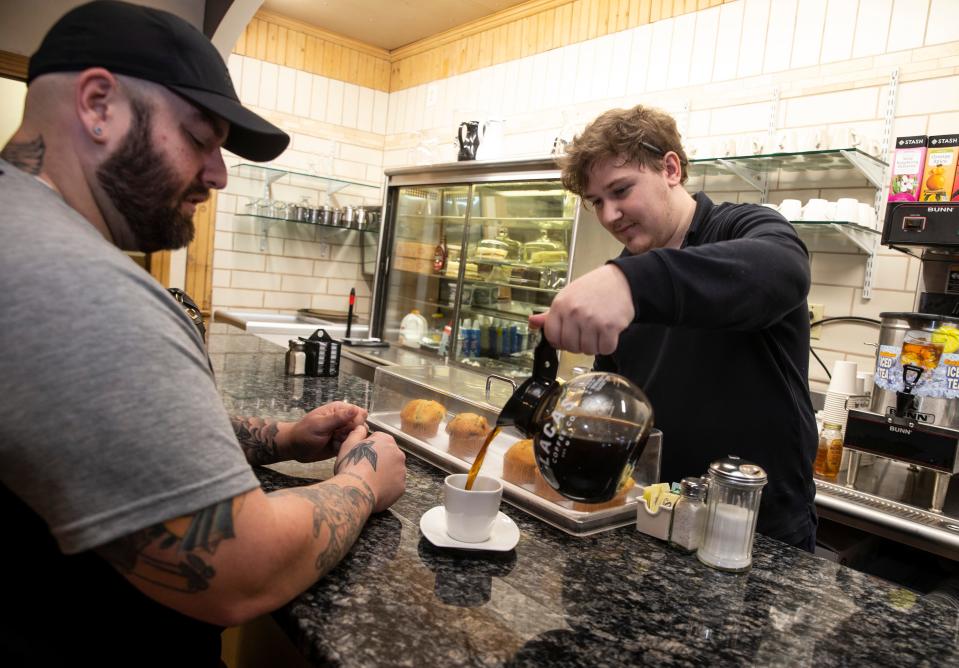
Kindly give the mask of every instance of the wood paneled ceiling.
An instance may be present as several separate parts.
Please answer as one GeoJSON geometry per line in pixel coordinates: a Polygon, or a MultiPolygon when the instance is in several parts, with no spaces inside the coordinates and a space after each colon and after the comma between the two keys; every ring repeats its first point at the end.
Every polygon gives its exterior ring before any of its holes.
{"type": "Polygon", "coordinates": [[[525,0],[265,0],[261,8],[385,50],[392,50],[517,5],[524,4],[525,0]]]}

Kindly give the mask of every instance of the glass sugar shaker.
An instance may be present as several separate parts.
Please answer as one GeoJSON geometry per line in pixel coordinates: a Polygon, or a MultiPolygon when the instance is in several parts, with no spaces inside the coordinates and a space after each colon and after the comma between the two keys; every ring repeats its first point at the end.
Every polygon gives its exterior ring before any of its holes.
{"type": "Polygon", "coordinates": [[[286,356],[286,375],[305,375],[306,371],[306,351],[304,342],[296,339],[289,339],[289,347],[286,356]]]}
{"type": "Polygon", "coordinates": [[[688,477],[682,479],[680,485],[680,497],[673,510],[671,523],[669,544],[681,551],[688,553],[696,551],[700,545],[703,532],[706,513],[706,505],[705,500],[707,485],[703,479],[698,477],[688,477]]]}
{"type": "Polygon", "coordinates": [[[731,455],[710,464],[708,474],[708,493],[705,524],[703,538],[697,552],[698,559],[706,565],[722,570],[736,572],[748,570],[751,565],[752,549],[762,490],[768,479],[766,472],[760,466],[731,455]]]}

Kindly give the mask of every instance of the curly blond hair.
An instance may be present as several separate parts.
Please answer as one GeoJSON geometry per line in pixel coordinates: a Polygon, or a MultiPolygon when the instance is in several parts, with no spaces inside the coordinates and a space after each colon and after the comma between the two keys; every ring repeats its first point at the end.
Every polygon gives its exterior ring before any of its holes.
{"type": "Polygon", "coordinates": [[[567,190],[582,196],[588,184],[590,170],[597,164],[610,158],[622,159],[622,164],[631,164],[649,169],[663,170],[663,158],[667,152],[673,151],[679,156],[682,170],[681,184],[687,181],[687,160],[675,120],[665,112],[654,108],[638,105],[629,109],[613,109],[605,112],[589,124],[567,147],[565,155],[556,160],[562,170],[562,182],[567,190]]]}

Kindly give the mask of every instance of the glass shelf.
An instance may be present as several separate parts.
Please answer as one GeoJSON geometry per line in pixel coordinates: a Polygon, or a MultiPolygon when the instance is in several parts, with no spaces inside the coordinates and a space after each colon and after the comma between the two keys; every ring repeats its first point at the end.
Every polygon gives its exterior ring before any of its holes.
{"type": "Polygon", "coordinates": [[[464,283],[468,283],[480,285],[509,288],[519,290],[524,290],[546,294],[554,295],[558,293],[559,289],[544,288],[513,284],[514,283],[488,281],[480,279],[470,279],[464,277],[464,283]]]}
{"type": "Polygon", "coordinates": [[[381,187],[365,183],[334,178],[302,172],[280,169],[253,164],[239,163],[230,167],[230,174],[239,177],[263,181],[267,186],[284,179],[284,183],[295,186],[317,189],[332,195],[350,186],[357,187],[369,192],[379,191],[381,187]]]}
{"type": "MultiPolygon", "coordinates": [[[[497,308],[486,306],[465,305],[464,303],[462,310],[475,314],[519,322],[527,322],[531,314],[517,312],[506,308],[497,308]]],[[[536,304],[530,304],[542,310],[547,307],[536,304]]]]}
{"type": "Polygon", "coordinates": [[[872,257],[875,253],[881,236],[881,232],[855,223],[839,221],[790,221],[802,238],[817,240],[821,238],[834,240],[839,239],[852,250],[860,252],[872,257]]]}
{"type": "Polygon", "coordinates": [[[264,221],[294,223],[341,230],[362,232],[376,234],[380,230],[377,228],[367,228],[362,230],[346,226],[321,223],[314,223],[283,218],[264,216],[253,214],[234,214],[237,217],[251,218],[264,221]]]}
{"type": "Polygon", "coordinates": [[[833,149],[785,153],[778,153],[708,158],[690,160],[688,171],[690,177],[696,177],[730,173],[740,177],[752,187],[763,192],[766,192],[766,177],[770,172],[778,170],[789,172],[823,171],[834,169],[856,169],[875,187],[881,189],[884,185],[887,164],[879,159],[855,148],[833,149]]]}

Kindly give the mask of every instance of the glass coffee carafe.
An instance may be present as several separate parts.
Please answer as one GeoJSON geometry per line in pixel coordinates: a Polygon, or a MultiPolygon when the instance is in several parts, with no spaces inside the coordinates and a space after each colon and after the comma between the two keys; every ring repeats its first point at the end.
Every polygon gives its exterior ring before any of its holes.
{"type": "Polygon", "coordinates": [[[622,489],[644,449],[653,424],[653,409],[642,390],[626,378],[614,373],[596,372],[579,375],[564,385],[556,381],[557,353],[543,336],[534,353],[533,375],[519,387],[504,407],[496,427],[514,426],[527,437],[533,439],[535,458],[539,469],[548,484],[565,497],[585,503],[598,503],[610,500],[622,489]]]}

